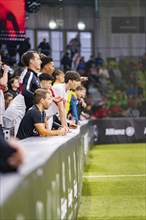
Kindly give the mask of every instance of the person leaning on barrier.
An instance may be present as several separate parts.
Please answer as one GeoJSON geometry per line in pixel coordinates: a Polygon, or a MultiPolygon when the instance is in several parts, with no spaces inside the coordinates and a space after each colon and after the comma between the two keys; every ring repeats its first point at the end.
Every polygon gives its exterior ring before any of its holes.
{"type": "MultiPolygon", "coordinates": [[[[41,73],[45,73],[49,75],[52,75],[55,69],[53,59],[50,57],[45,56],[47,55],[41,54],[40,53],[40,58],[42,63],[41,64],[41,73]]],[[[68,126],[66,125],[66,121],[64,115],[64,110],[60,104],[58,104],[59,109],[58,107],[57,110],[58,108],[57,113],[59,110],[59,115],[60,119],[59,124],[60,122],[63,127],[64,127],[68,126]]],[[[62,98],[60,96],[60,95],[55,96],[55,95],[52,89],[51,90],[53,98],[53,102],[57,102],[55,103],[57,104],[62,98]]],[[[48,112],[51,112],[53,106],[53,109],[55,109],[55,112],[57,106],[52,103],[51,109],[50,107],[48,110],[48,112]]]]}
{"type": "Polygon", "coordinates": [[[46,110],[45,110],[48,121],[48,129],[57,129],[62,126],[60,125],[62,124],[59,124],[53,120],[53,116],[57,113],[60,112],[60,104],[61,106],[60,102],[61,102],[64,100],[60,97],[58,97],[58,102],[56,99],[57,97],[54,97],[52,88],[52,84],[54,80],[54,77],[52,75],[45,73],[43,73],[39,75],[40,84],[41,88],[42,88],[46,89],[50,91],[52,95],[52,102],[50,107],[46,110]],[[55,98],[55,100],[53,99],[55,98]]]}
{"type": "Polygon", "coordinates": [[[48,136],[52,136],[65,135],[66,133],[65,128],[63,128],[56,130],[48,130],[47,127],[47,120],[46,115],[44,110],[48,109],[50,106],[52,102],[52,97],[49,91],[45,89],[37,89],[34,93],[34,101],[35,105],[34,105],[27,111],[20,124],[17,135],[16,135],[18,139],[23,139],[34,136],[44,136],[42,137],[48,136]]]}
{"type": "Polygon", "coordinates": [[[19,143],[17,139],[12,138],[8,141],[7,141],[2,137],[0,135],[0,172],[3,173],[13,172],[17,171],[21,164],[22,166],[24,159],[24,155],[23,146],[22,148],[20,141],[19,143]]]}
{"type": "Polygon", "coordinates": [[[78,72],[70,70],[65,73],[65,81],[64,83],[60,83],[53,85],[53,87],[52,88],[55,95],[56,96],[61,96],[64,100],[64,102],[62,102],[62,107],[64,115],[63,114],[64,120],[69,126],[70,127],[78,128],[77,127],[77,126],[74,122],[68,121],[67,120],[67,116],[66,107],[68,98],[70,91],[71,90],[75,90],[80,83],[81,83],[80,80],[80,76],[78,72]]]}

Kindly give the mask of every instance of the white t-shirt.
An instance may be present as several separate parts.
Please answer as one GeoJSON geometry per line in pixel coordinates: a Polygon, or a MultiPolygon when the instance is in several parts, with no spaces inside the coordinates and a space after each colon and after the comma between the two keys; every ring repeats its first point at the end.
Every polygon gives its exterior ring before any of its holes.
{"type": "Polygon", "coordinates": [[[16,96],[12,101],[7,109],[5,110],[4,115],[7,118],[13,121],[17,119],[17,117],[23,118],[23,115],[24,117],[26,107],[23,95],[20,94],[16,96]]]}
{"type": "Polygon", "coordinates": [[[58,107],[57,106],[53,101],[51,105],[49,108],[50,109],[45,110],[46,114],[46,116],[51,117],[57,113],[58,113],[58,107]]]}
{"type": "Polygon", "coordinates": [[[5,111],[5,104],[4,95],[2,90],[0,90],[0,124],[3,125],[3,115],[5,111]]]}
{"type": "Polygon", "coordinates": [[[52,88],[54,92],[55,96],[60,96],[66,100],[66,102],[70,91],[71,90],[68,90],[66,91],[65,83],[59,83],[54,85],[53,84],[52,88]]]}

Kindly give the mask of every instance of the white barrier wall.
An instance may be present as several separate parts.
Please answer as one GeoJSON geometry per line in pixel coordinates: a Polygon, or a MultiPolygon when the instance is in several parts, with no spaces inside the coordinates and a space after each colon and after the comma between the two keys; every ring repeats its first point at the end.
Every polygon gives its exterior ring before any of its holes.
{"type": "Polygon", "coordinates": [[[65,136],[59,137],[34,137],[26,139],[22,141],[25,149],[25,164],[20,168],[19,172],[0,176],[1,186],[1,195],[0,199],[1,213],[1,219],[6,220],[36,220],[45,220],[49,219],[51,220],[56,219],[60,220],[67,219],[76,219],[80,203],[80,199],[82,190],[82,175],[84,164],[85,163],[89,147],[90,138],[89,129],[89,125],[87,122],[76,130],[72,130],[72,132],[65,136]]]}

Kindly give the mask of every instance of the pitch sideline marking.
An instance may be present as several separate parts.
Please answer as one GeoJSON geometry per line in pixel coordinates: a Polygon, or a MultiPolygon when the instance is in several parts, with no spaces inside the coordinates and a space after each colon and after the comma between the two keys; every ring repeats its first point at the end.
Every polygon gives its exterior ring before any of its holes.
{"type": "Polygon", "coordinates": [[[83,178],[113,178],[126,177],[146,177],[146,174],[128,174],[124,175],[122,174],[120,175],[105,175],[91,176],[83,176],[83,178]]]}

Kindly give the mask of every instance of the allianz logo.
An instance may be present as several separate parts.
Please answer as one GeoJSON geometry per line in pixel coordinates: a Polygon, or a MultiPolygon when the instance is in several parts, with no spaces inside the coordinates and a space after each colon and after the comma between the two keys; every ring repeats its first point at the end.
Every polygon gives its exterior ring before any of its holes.
{"type": "Polygon", "coordinates": [[[125,129],[120,129],[110,128],[106,128],[105,133],[105,135],[108,135],[106,136],[111,135],[122,135],[133,136],[135,132],[135,129],[132,127],[128,127],[125,129]]]}

